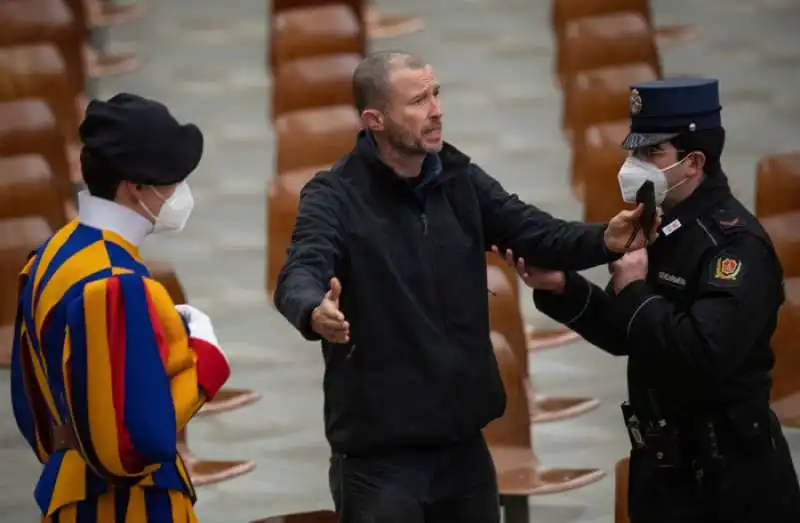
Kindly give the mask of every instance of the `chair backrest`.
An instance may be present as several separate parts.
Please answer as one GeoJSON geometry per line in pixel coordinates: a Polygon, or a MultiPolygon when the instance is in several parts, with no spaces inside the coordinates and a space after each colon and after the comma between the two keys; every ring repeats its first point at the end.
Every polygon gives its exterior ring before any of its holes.
{"type": "Polygon", "coordinates": [[[273,102],[272,115],[273,119],[287,112],[303,109],[339,105],[353,105],[352,76],[361,59],[358,54],[334,54],[323,56],[303,58],[285,62],[277,67],[273,76],[273,102]]]}
{"type": "Polygon", "coordinates": [[[20,156],[0,157],[0,219],[37,215],[45,218],[52,230],[56,230],[66,224],[67,220],[63,201],[60,197],[57,182],[48,164],[41,155],[21,155],[20,156]]]}
{"type": "Polygon", "coordinates": [[[629,475],[629,458],[626,457],[617,462],[615,469],[615,523],[630,523],[628,512],[628,497],[629,475]]]}
{"type": "Polygon", "coordinates": [[[0,325],[14,324],[17,310],[19,274],[25,265],[31,252],[40,247],[53,233],[46,220],[40,216],[16,218],[0,220],[0,325]]]}
{"type": "Polygon", "coordinates": [[[657,71],[648,63],[633,63],[582,71],[566,76],[564,88],[564,128],[572,131],[575,136],[581,134],[590,126],[606,122],[626,120],[629,115],[631,85],[642,82],[651,81],[658,79],[657,71]]]}
{"type": "Polygon", "coordinates": [[[493,421],[482,430],[490,447],[532,448],[532,441],[530,429],[530,417],[528,395],[520,365],[511,348],[503,335],[492,330],[491,339],[506,396],[506,408],[504,414],[499,418],[493,421]]]}
{"type": "Polygon", "coordinates": [[[185,291],[174,270],[168,263],[150,260],[145,263],[150,272],[152,278],[162,284],[175,304],[187,304],[188,302],[185,291]]]}
{"type": "Polygon", "coordinates": [[[756,179],[755,212],[759,218],[800,210],[800,151],[764,156],[758,161],[756,179]]]}
{"type": "Polygon", "coordinates": [[[301,190],[310,179],[317,173],[328,168],[325,166],[317,166],[284,173],[270,182],[267,194],[267,211],[266,215],[267,247],[265,278],[265,285],[269,298],[274,293],[279,273],[286,260],[286,251],[291,242],[294,229],[301,190]]]}
{"type": "Polygon", "coordinates": [[[520,370],[524,376],[528,377],[528,363],[527,343],[522,316],[517,294],[512,283],[516,280],[516,273],[510,275],[506,272],[508,268],[505,264],[501,265],[487,265],[487,278],[490,325],[491,330],[503,336],[520,364],[520,370]]]}
{"type": "Polygon", "coordinates": [[[790,278],[785,280],[784,285],[786,300],[779,311],[778,324],[771,341],[775,356],[775,362],[772,372],[772,382],[771,397],[774,402],[800,391],[800,350],[798,350],[798,340],[800,340],[800,278],[790,278]]]}
{"type": "Polygon", "coordinates": [[[634,63],[643,63],[650,66],[661,76],[661,64],[653,33],[646,19],[635,13],[621,13],[588,17],[575,20],[566,25],[561,45],[560,59],[556,66],[559,77],[565,78],[580,71],[634,63]]]}
{"type": "Polygon", "coordinates": [[[631,12],[639,14],[650,24],[651,20],[651,10],[649,0],[605,0],[601,1],[593,0],[552,0],[552,24],[556,34],[560,34],[568,23],[576,19],[593,16],[617,13],[631,12]]]}
{"type": "Polygon", "coordinates": [[[356,137],[361,129],[361,122],[351,105],[340,105],[320,108],[308,109],[284,114],[276,119],[275,126],[277,153],[276,167],[278,173],[319,165],[331,165],[338,161],[354,147],[356,137]]]}
{"type": "Polygon", "coordinates": [[[630,206],[622,201],[617,174],[627,155],[626,151],[622,149],[621,144],[628,132],[629,126],[626,122],[611,122],[587,128],[581,148],[576,148],[575,165],[580,171],[584,186],[584,221],[591,223],[599,223],[606,222],[624,208],[630,206]]]}
{"type": "Polygon", "coordinates": [[[301,5],[290,6],[273,13],[268,21],[269,35],[268,63],[270,71],[289,60],[307,57],[339,53],[353,53],[364,56],[367,48],[366,33],[359,0],[354,0],[349,3],[313,1],[307,2],[303,1],[301,5]],[[352,4],[359,4],[359,8],[354,8],[352,4]]]}

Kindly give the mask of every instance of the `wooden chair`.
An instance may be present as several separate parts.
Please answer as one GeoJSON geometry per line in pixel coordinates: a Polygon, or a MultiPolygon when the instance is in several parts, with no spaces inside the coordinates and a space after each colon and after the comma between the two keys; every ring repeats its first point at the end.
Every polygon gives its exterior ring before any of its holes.
{"type": "Polygon", "coordinates": [[[63,203],[60,197],[54,177],[47,162],[40,155],[19,155],[21,156],[0,157],[0,219],[29,216],[43,216],[52,230],[56,230],[61,227],[68,221],[63,203]]]}
{"type": "Polygon", "coordinates": [[[352,76],[361,59],[358,54],[331,54],[333,55],[317,56],[287,61],[282,63],[275,69],[273,81],[273,98],[272,119],[289,112],[311,108],[319,108],[327,106],[353,105],[352,76]]]}
{"type": "Polygon", "coordinates": [[[343,3],[330,3],[326,5],[312,5],[279,10],[272,15],[270,25],[269,68],[274,71],[277,67],[287,61],[314,56],[342,53],[363,56],[366,52],[366,31],[363,23],[351,6],[343,3]]]}
{"type": "Polygon", "coordinates": [[[51,236],[53,232],[46,219],[40,216],[26,216],[0,220],[0,367],[9,367],[13,340],[13,333],[16,316],[18,298],[17,294],[19,273],[23,268],[30,253],[39,247],[51,236]]]}
{"type": "Polygon", "coordinates": [[[63,140],[55,116],[48,105],[43,100],[28,99],[9,102],[0,102],[0,157],[30,154],[40,155],[45,158],[54,177],[56,185],[63,202],[74,210],[75,204],[75,195],[71,185],[69,168],[63,140]]]}
{"type": "Polygon", "coordinates": [[[592,0],[552,0],[551,5],[552,26],[556,34],[561,34],[568,23],[577,19],[601,15],[624,13],[636,13],[646,20],[649,25],[652,21],[651,10],[649,0],[606,0],[599,2],[592,0]]]}
{"type": "Polygon", "coordinates": [[[80,93],[70,81],[66,62],[56,46],[50,44],[40,44],[36,45],[24,45],[0,48],[0,102],[34,97],[47,101],[56,116],[64,141],[64,147],[77,141],[78,121],[75,102],[80,93]]]}
{"type": "Polygon", "coordinates": [[[338,519],[334,511],[325,510],[319,511],[282,515],[280,516],[274,516],[254,521],[251,523],[338,523],[338,519]]]}
{"type": "Polygon", "coordinates": [[[764,218],[785,213],[789,213],[800,210],[800,151],[788,153],[764,156],[758,161],[756,176],[755,212],[759,218],[764,218]]]}
{"type": "Polygon", "coordinates": [[[629,476],[630,458],[627,457],[617,462],[615,469],[615,523],[630,523],[628,512],[628,496],[629,476]]]}
{"type": "Polygon", "coordinates": [[[278,117],[275,122],[275,130],[277,142],[277,172],[280,173],[317,165],[331,165],[354,147],[356,136],[361,129],[361,122],[352,106],[342,105],[309,109],[287,113],[278,117]]]}
{"type": "Polygon", "coordinates": [[[559,53],[562,58],[557,65],[557,74],[563,86],[566,76],[582,71],[625,64],[642,63],[649,65],[660,77],[662,73],[660,59],[650,27],[646,19],[635,13],[619,13],[582,18],[571,21],[565,26],[563,39],[559,44],[559,53]]]}
{"type": "Polygon", "coordinates": [[[627,122],[611,122],[589,127],[581,140],[576,139],[573,145],[573,180],[578,180],[575,192],[581,194],[584,205],[584,221],[590,223],[601,223],[607,221],[628,205],[622,201],[617,177],[619,169],[628,153],[620,146],[628,132],[629,126],[627,122]]]}
{"type": "Polygon", "coordinates": [[[27,0],[23,1],[0,1],[0,48],[9,46],[48,43],[55,45],[66,63],[66,70],[73,92],[82,92],[85,84],[85,70],[82,49],[86,34],[82,21],[63,0],[27,0]]]}
{"type": "Polygon", "coordinates": [[[784,283],[785,301],[779,312],[778,324],[772,339],[772,345],[775,355],[775,362],[772,373],[772,384],[771,395],[772,407],[783,425],[795,428],[800,428],[800,350],[798,350],[798,340],[800,340],[800,277],[786,279],[784,283]]]}
{"type": "MultiPolygon", "coordinates": [[[[224,461],[216,460],[203,460],[196,457],[189,448],[187,437],[188,426],[178,434],[178,449],[185,463],[194,484],[198,486],[214,483],[234,478],[252,471],[255,467],[255,462],[247,460],[224,461]]],[[[184,290],[173,269],[167,263],[152,261],[148,261],[147,266],[151,273],[152,277],[163,285],[175,304],[181,304],[188,303],[184,290]]],[[[222,392],[212,401],[207,403],[200,412],[210,407],[217,401],[216,412],[227,411],[256,401],[260,397],[257,393],[242,389],[228,389],[229,393],[225,396],[221,396],[222,392]],[[225,400],[229,402],[236,401],[235,405],[224,405],[225,400]]]]}
{"type": "MultiPolygon", "coordinates": [[[[583,71],[567,77],[564,95],[564,124],[573,145],[572,187],[581,188],[584,182],[583,176],[583,166],[575,167],[576,155],[582,153],[585,146],[587,128],[609,122],[625,122],[626,128],[630,102],[630,89],[633,84],[657,79],[657,73],[650,65],[642,63],[602,68],[583,71]]],[[[615,153],[620,149],[621,142],[611,145],[615,153]]],[[[583,193],[579,190],[575,192],[579,195],[583,193]]]]}
{"type": "Polygon", "coordinates": [[[528,367],[528,354],[522,320],[516,295],[513,290],[513,286],[507,274],[499,266],[487,265],[487,281],[489,292],[489,309],[491,329],[502,335],[512,350],[519,364],[519,370],[527,392],[528,410],[531,416],[529,422],[540,423],[565,419],[577,416],[599,407],[599,400],[592,398],[549,397],[535,393],[528,367]]]}
{"type": "Polygon", "coordinates": [[[554,469],[543,467],[533,452],[528,395],[522,368],[505,338],[497,332],[492,332],[492,342],[507,397],[507,403],[504,415],[488,425],[483,431],[490,449],[497,473],[498,485],[506,523],[529,523],[528,496],[554,494],[576,489],[598,481],[606,475],[603,471],[596,469],[554,469]]]}
{"type": "Polygon", "coordinates": [[[330,165],[320,165],[282,173],[267,184],[267,211],[266,215],[267,245],[267,251],[265,273],[265,287],[271,303],[277,283],[278,275],[286,260],[286,250],[290,244],[294,228],[301,190],[305,185],[315,174],[328,168],[330,165]]]}

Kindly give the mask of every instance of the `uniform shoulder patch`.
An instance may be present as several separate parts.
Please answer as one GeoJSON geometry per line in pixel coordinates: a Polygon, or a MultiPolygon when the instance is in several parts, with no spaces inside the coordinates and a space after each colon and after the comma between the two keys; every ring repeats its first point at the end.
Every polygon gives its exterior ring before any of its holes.
{"type": "Polygon", "coordinates": [[[717,286],[735,286],[740,282],[744,275],[746,267],[740,258],[730,254],[723,253],[717,256],[712,260],[709,268],[710,278],[710,284],[717,286]]]}

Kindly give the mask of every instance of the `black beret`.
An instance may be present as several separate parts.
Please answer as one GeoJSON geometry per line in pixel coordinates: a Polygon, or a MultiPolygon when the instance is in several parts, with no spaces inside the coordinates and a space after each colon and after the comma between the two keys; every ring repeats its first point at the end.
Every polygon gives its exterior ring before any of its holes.
{"type": "Polygon", "coordinates": [[[194,124],[180,124],[163,104],[130,93],[120,93],[105,102],[98,100],[91,101],[79,129],[79,135],[83,145],[82,158],[87,158],[95,166],[120,180],[149,185],[170,185],[183,181],[195,170],[202,156],[204,140],[201,130],[194,124]]]}

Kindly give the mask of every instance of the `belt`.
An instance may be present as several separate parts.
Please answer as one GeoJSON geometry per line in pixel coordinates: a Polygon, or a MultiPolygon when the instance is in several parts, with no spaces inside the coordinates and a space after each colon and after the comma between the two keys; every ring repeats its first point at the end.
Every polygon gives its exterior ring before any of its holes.
{"type": "Polygon", "coordinates": [[[69,450],[73,450],[77,449],[77,443],[74,435],[73,428],[69,425],[57,425],[52,428],[52,433],[53,451],[69,450]]]}

